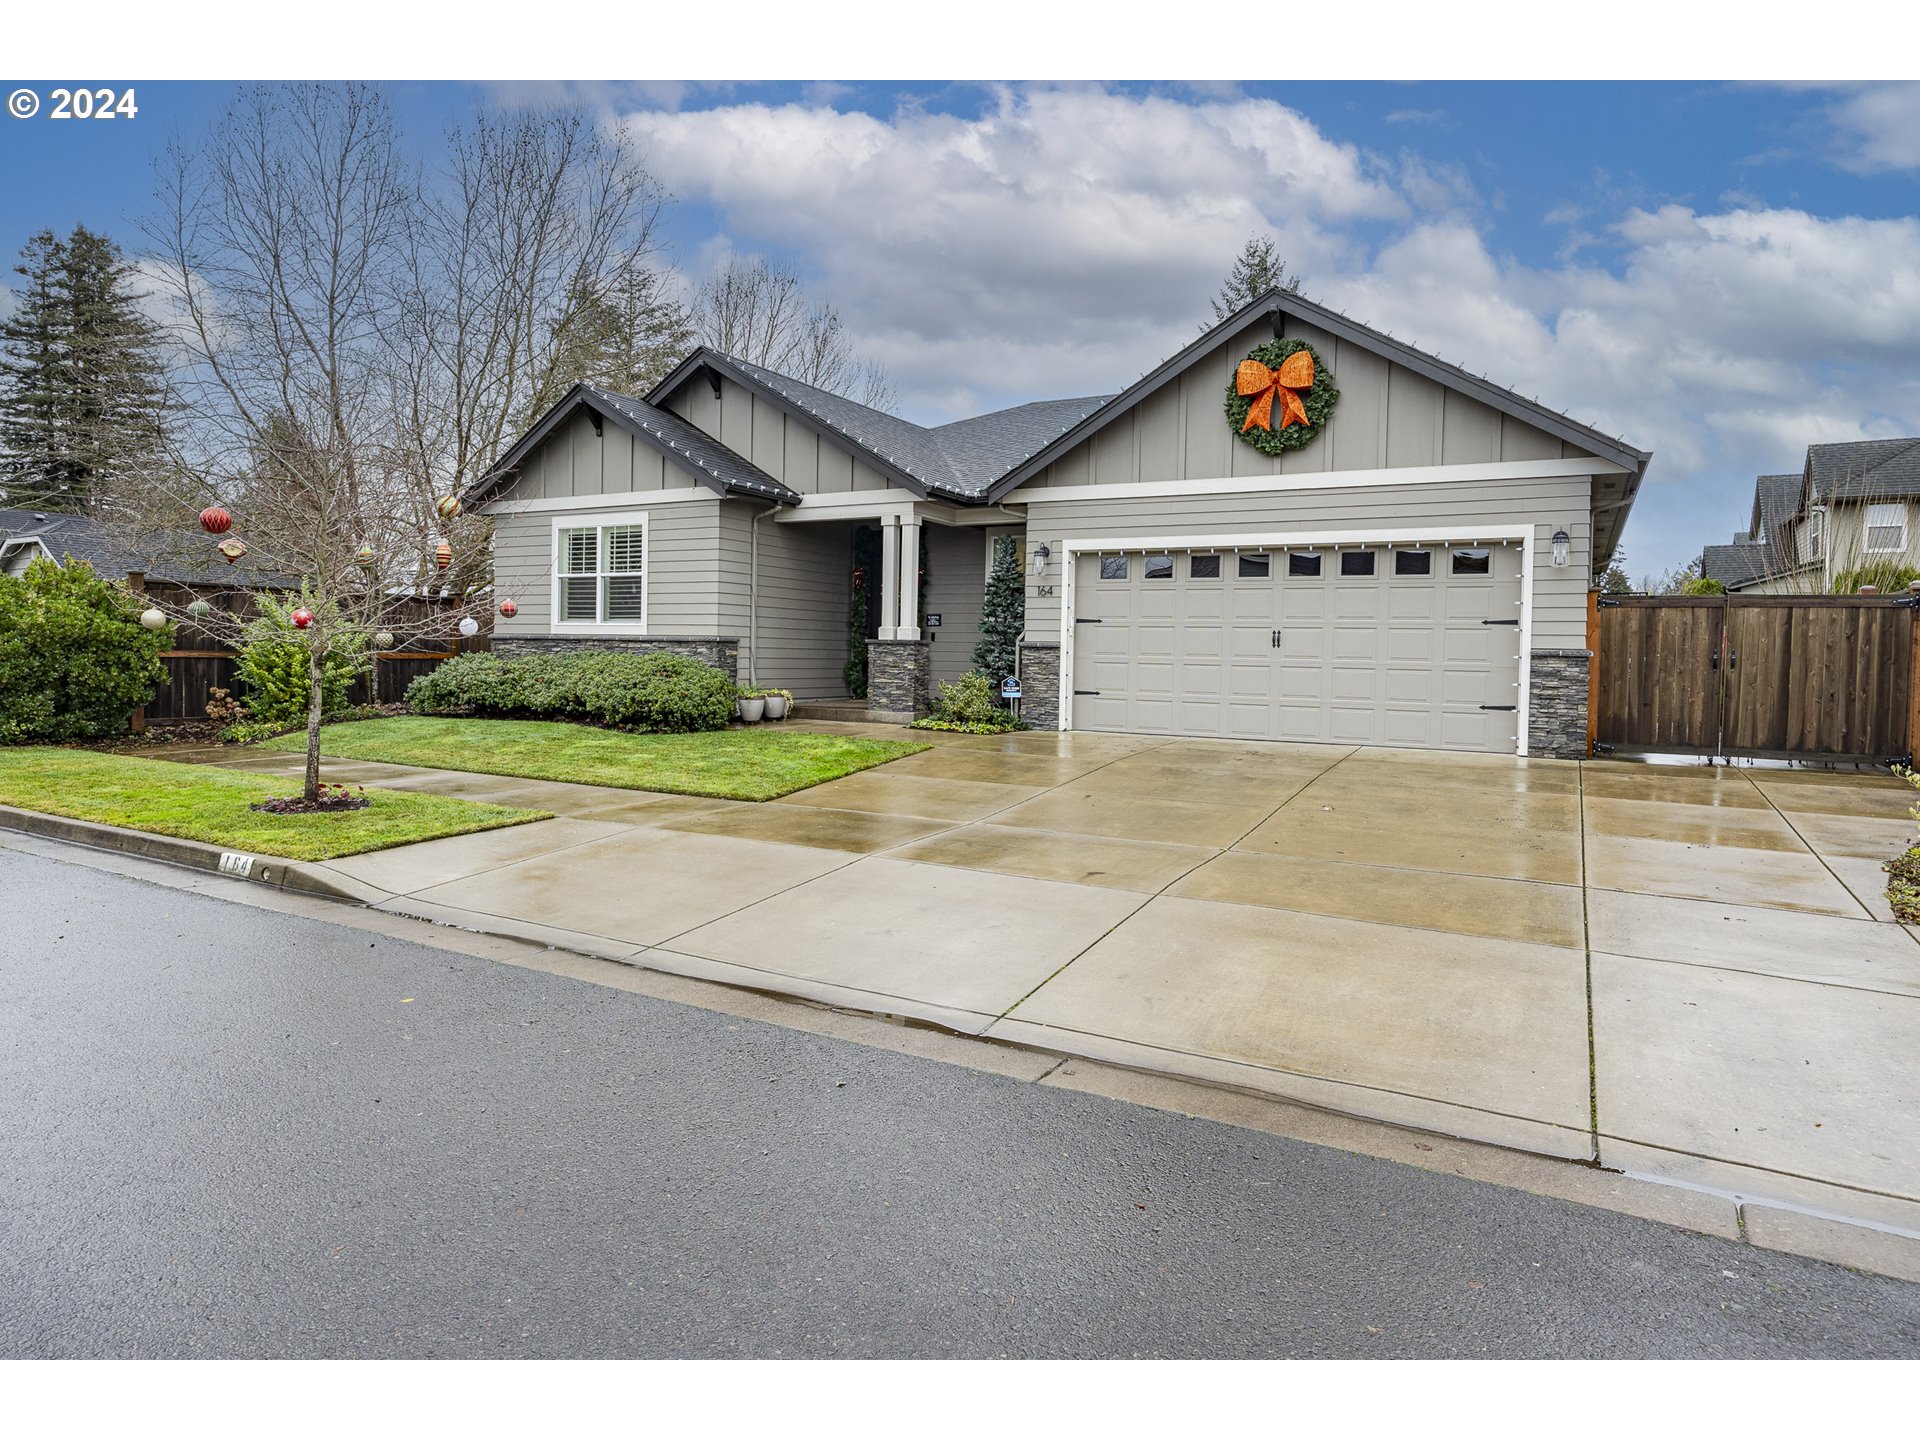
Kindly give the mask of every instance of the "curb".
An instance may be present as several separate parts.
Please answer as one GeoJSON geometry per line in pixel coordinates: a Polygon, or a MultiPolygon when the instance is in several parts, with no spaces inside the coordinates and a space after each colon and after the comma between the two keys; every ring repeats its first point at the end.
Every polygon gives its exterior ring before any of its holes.
{"type": "Polygon", "coordinates": [[[128,854],[277,888],[361,905],[385,895],[305,862],[222,849],[206,843],[126,829],[77,819],[0,805],[0,828],[95,849],[128,854]]]}

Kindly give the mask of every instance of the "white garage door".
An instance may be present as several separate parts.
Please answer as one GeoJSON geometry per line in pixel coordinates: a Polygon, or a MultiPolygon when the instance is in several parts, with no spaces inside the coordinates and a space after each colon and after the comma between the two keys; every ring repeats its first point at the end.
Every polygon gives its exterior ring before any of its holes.
{"type": "Polygon", "coordinates": [[[1521,554],[1517,543],[1079,553],[1075,569],[1072,725],[1085,730],[1514,752],[1520,665],[1521,554]]]}

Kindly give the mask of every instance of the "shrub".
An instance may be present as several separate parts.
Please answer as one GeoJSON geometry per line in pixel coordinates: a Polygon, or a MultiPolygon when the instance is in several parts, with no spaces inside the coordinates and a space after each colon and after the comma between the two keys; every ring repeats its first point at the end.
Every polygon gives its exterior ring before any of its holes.
{"type": "Polygon", "coordinates": [[[930,715],[916,722],[913,728],[985,734],[1028,728],[1000,706],[993,682],[984,674],[973,670],[953,682],[942,682],[933,701],[930,715]]]}
{"type": "Polygon", "coordinates": [[[150,632],[139,624],[140,602],[97,576],[84,561],[62,567],[43,557],[33,560],[22,577],[0,577],[0,743],[19,744],[99,739],[126,732],[132,711],[150,702],[167,676],[158,656],[171,645],[172,627],[150,632]]]}
{"type": "MultiPolygon", "coordinates": [[[[1920,842],[1916,842],[1901,855],[1885,863],[1882,868],[1889,876],[1885,892],[1896,920],[1907,923],[1920,922],[1920,842]]],[[[1896,764],[1893,772],[1915,789],[1920,790],[1920,771],[1896,764]]],[[[1908,810],[1911,817],[1920,822],[1920,803],[1908,810]]]]}
{"type": "MultiPolygon", "coordinates": [[[[303,644],[279,638],[248,639],[237,662],[236,673],[246,692],[245,708],[254,722],[277,726],[275,732],[305,726],[309,705],[310,682],[308,650],[303,644]]],[[[361,667],[352,656],[330,653],[322,661],[323,715],[334,715],[345,708],[347,692],[361,667]]]]}
{"type": "Polygon", "coordinates": [[[1862,585],[1872,585],[1880,594],[1897,594],[1905,591],[1910,583],[1920,579],[1920,570],[1891,561],[1883,561],[1847,570],[1836,575],[1832,583],[1832,593],[1839,595],[1856,594],[1862,585]]]}
{"type": "Polygon", "coordinates": [[[1678,593],[1684,596],[1714,596],[1724,594],[1725,588],[1723,582],[1710,577],[1695,577],[1684,582],[1680,587],[1678,593]]]}
{"type": "Polygon", "coordinates": [[[461,655],[414,681],[407,690],[406,703],[415,713],[571,720],[642,732],[677,733],[723,729],[734,716],[736,689],[724,672],[694,659],[671,654],[585,651],[572,654],[531,656],[507,659],[487,654],[461,655]]]}

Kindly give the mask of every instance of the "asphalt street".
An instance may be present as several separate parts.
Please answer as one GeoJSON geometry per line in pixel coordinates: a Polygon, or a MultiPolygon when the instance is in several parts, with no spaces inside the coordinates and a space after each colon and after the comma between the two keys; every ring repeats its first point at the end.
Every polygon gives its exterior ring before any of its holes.
{"type": "Polygon", "coordinates": [[[1913,1356],[1920,1353],[1920,1287],[1516,1191],[701,1010],[30,856],[0,845],[0,1355],[15,1357],[1321,1356],[1913,1356]]]}

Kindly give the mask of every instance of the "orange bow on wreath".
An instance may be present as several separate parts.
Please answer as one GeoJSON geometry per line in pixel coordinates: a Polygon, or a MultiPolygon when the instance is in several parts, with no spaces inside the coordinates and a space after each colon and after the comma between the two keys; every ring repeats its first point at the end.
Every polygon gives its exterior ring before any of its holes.
{"type": "Polygon", "coordinates": [[[1313,356],[1302,349],[1289,355],[1276,371],[1258,360],[1246,359],[1239,363],[1236,374],[1236,391],[1239,396],[1256,396],[1240,429],[1242,433],[1256,426],[1273,432],[1272,414],[1276,395],[1280,398],[1282,417],[1278,428],[1282,430],[1294,424],[1310,425],[1299,393],[1312,387],[1315,378],[1313,356]]]}

